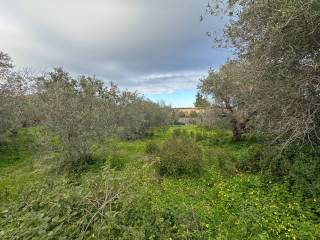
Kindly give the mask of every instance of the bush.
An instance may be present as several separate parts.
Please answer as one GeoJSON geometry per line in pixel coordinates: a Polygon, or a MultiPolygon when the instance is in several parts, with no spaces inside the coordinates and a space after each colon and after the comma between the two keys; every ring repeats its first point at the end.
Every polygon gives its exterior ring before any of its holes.
{"type": "Polygon", "coordinates": [[[153,142],[148,142],[146,145],[145,149],[145,153],[152,155],[157,155],[159,153],[160,149],[160,148],[157,143],[153,142]]]}
{"type": "Polygon", "coordinates": [[[164,127],[168,125],[172,122],[172,114],[170,108],[162,104],[155,103],[145,99],[136,94],[129,99],[128,98],[129,103],[125,102],[124,106],[120,106],[121,113],[117,117],[117,124],[121,127],[120,134],[120,138],[127,140],[132,140],[141,139],[145,137],[153,135],[153,129],[157,127],[164,127]]]}
{"type": "Polygon", "coordinates": [[[315,199],[320,197],[320,160],[319,162],[320,151],[319,147],[303,147],[293,146],[280,153],[278,148],[271,148],[266,151],[263,158],[261,158],[261,167],[264,174],[274,181],[287,182],[290,189],[292,193],[298,193],[302,195],[307,198],[313,198],[315,199]]]}
{"type": "Polygon", "coordinates": [[[122,240],[124,235],[129,235],[129,239],[137,239],[129,234],[134,227],[121,221],[123,215],[127,214],[128,208],[132,205],[130,201],[137,201],[138,192],[135,192],[139,182],[143,175],[142,170],[137,170],[134,175],[129,172],[123,172],[120,177],[115,171],[105,169],[100,173],[96,175],[87,175],[82,178],[66,178],[62,177],[52,180],[49,178],[43,182],[35,184],[23,190],[16,201],[0,206],[1,213],[0,220],[0,239],[45,239],[67,239],[118,239],[118,235],[122,240]],[[124,230],[119,233],[119,227],[124,230]],[[2,212],[5,205],[6,212],[2,212]]]}
{"type": "Polygon", "coordinates": [[[198,113],[194,111],[192,111],[189,116],[192,118],[197,118],[198,117],[198,113]]]}
{"type": "Polygon", "coordinates": [[[195,139],[197,142],[201,141],[205,139],[205,137],[202,133],[198,132],[195,134],[195,139]]]}
{"type": "Polygon", "coordinates": [[[189,135],[190,135],[191,138],[195,138],[195,134],[192,130],[189,135]]]}
{"type": "Polygon", "coordinates": [[[78,159],[79,160],[73,161],[71,161],[70,164],[62,165],[66,167],[67,167],[68,170],[71,170],[75,172],[78,172],[86,170],[89,166],[95,164],[98,160],[94,157],[92,153],[89,153],[85,154],[81,154],[78,159]]]}
{"type": "Polygon", "coordinates": [[[180,122],[177,120],[175,120],[173,124],[179,126],[187,125],[185,123],[181,122],[180,122]]]}
{"type": "Polygon", "coordinates": [[[228,175],[226,176],[235,175],[237,172],[237,167],[236,169],[237,160],[233,152],[229,151],[227,151],[224,149],[213,149],[209,151],[208,154],[209,159],[214,162],[210,162],[214,164],[215,164],[223,175],[228,175]]]}
{"type": "Polygon", "coordinates": [[[203,154],[201,148],[193,141],[189,139],[176,137],[170,140],[165,141],[163,145],[160,150],[159,157],[160,155],[159,170],[160,175],[170,175],[174,176],[187,175],[198,175],[202,172],[203,168],[203,154]]]}
{"type": "Polygon", "coordinates": [[[175,128],[172,133],[173,138],[178,137],[182,137],[186,138],[191,136],[190,135],[186,129],[175,128]]]}
{"type": "Polygon", "coordinates": [[[178,128],[177,128],[173,130],[172,136],[174,137],[178,137],[182,136],[182,130],[178,128]]]}
{"type": "Polygon", "coordinates": [[[262,158],[263,158],[263,149],[262,145],[252,145],[247,148],[246,151],[241,154],[238,155],[238,166],[237,166],[239,170],[252,173],[256,173],[260,171],[261,169],[260,163],[262,158]]]}
{"type": "Polygon", "coordinates": [[[260,163],[263,173],[271,177],[276,180],[277,179],[282,178],[288,175],[290,171],[291,165],[294,163],[296,155],[296,150],[292,148],[293,149],[288,149],[282,152],[280,152],[280,150],[275,147],[269,147],[265,152],[265,153],[260,163]]]}
{"type": "Polygon", "coordinates": [[[119,153],[121,152],[115,152],[109,157],[108,162],[111,169],[119,170],[123,170],[126,166],[128,162],[128,157],[124,154],[119,153]]]}
{"type": "Polygon", "coordinates": [[[228,131],[221,129],[211,129],[210,134],[203,134],[202,139],[203,140],[205,140],[205,144],[209,146],[221,145],[231,143],[232,141],[232,135],[230,131],[228,131]]]}
{"type": "Polygon", "coordinates": [[[320,166],[319,157],[306,156],[306,155],[302,153],[297,156],[296,157],[295,161],[291,167],[287,178],[289,182],[292,192],[298,193],[302,193],[305,197],[310,198],[320,198],[320,166]]]}
{"type": "Polygon", "coordinates": [[[219,168],[221,172],[223,175],[232,176],[236,174],[237,172],[236,163],[235,159],[229,156],[227,156],[231,158],[219,158],[218,161],[219,168]]]}

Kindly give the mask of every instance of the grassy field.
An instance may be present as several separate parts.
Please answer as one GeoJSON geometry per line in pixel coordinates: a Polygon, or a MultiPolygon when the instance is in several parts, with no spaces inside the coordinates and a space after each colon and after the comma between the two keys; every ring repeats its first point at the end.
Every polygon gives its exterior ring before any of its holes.
{"type": "Polygon", "coordinates": [[[51,167],[52,163],[39,160],[39,156],[32,155],[30,151],[21,148],[11,149],[2,149],[0,153],[0,239],[320,239],[320,221],[315,209],[319,204],[315,198],[307,201],[297,194],[291,194],[285,182],[273,182],[259,174],[250,174],[239,171],[236,165],[249,156],[251,150],[260,146],[256,140],[231,143],[231,133],[220,130],[207,130],[194,126],[181,126],[156,130],[152,136],[143,140],[131,141],[115,140],[108,144],[98,144],[93,147],[98,162],[82,173],[74,174],[58,172],[51,167]],[[156,166],[158,158],[145,153],[146,144],[153,142],[160,144],[174,135],[175,129],[181,129],[182,134],[196,139],[204,153],[205,171],[198,177],[161,177],[157,172],[156,166]]]}

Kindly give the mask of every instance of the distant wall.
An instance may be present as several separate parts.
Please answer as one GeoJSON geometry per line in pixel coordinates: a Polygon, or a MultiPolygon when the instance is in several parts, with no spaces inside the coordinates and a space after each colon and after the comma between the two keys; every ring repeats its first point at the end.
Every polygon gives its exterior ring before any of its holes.
{"type": "Polygon", "coordinates": [[[199,115],[205,111],[205,108],[200,107],[197,107],[193,108],[173,108],[174,111],[177,117],[177,123],[182,124],[193,124],[199,122],[199,115]]]}
{"type": "Polygon", "coordinates": [[[197,118],[192,118],[188,117],[190,118],[178,118],[177,122],[180,124],[186,124],[184,125],[194,124],[199,122],[199,119],[197,118]]]}
{"type": "Polygon", "coordinates": [[[183,113],[187,116],[188,116],[192,113],[194,112],[198,114],[203,112],[206,109],[201,107],[200,107],[197,107],[193,108],[173,108],[174,111],[180,113],[178,112],[183,113]]]}

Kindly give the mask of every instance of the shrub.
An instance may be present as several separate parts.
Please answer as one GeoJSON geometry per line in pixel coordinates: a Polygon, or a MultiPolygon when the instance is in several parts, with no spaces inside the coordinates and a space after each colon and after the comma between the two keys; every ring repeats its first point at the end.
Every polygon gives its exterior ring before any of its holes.
{"type": "Polygon", "coordinates": [[[294,149],[287,149],[286,151],[280,152],[280,150],[275,147],[269,147],[265,152],[265,153],[260,163],[263,173],[275,179],[281,178],[287,176],[289,173],[292,164],[295,160],[295,156],[296,154],[294,149]]]}
{"type": "Polygon", "coordinates": [[[192,118],[197,118],[198,117],[198,113],[194,111],[192,111],[189,116],[192,118]]]}
{"type": "Polygon", "coordinates": [[[194,138],[195,137],[195,133],[192,131],[191,130],[190,134],[189,134],[191,138],[194,138]]]}
{"type": "Polygon", "coordinates": [[[296,193],[298,192],[302,193],[305,197],[312,198],[320,198],[320,166],[319,157],[312,156],[301,153],[296,156],[295,161],[292,165],[288,175],[288,178],[291,190],[296,193]]]}
{"type": "Polygon", "coordinates": [[[175,137],[179,137],[182,136],[182,130],[178,128],[177,128],[175,129],[174,129],[172,134],[174,138],[175,137]]]}
{"type": "Polygon", "coordinates": [[[198,175],[202,172],[203,168],[203,154],[201,148],[193,141],[189,139],[177,137],[170,140],[165,141],[162,147],[161,147],[159,155],[160,155],[159,170],[160,175],[171,175],[175,176],[184,175],[198,175]]]}
{"type": "Polygon", "coordinates": [[[177,120],[175,120],[174,123],[174,125],[181,125],[179,126],[187,125],[185,123],[181,122],[180,122],[177,120]]]}
{"type": "Polygon", "coordinates": [[[205,137],[202,133],[198,132],[195,134],[195,139],[197,142],[201,141],[205,139],[205,137]]]}
{"type": "Polygon", "coordinates": [[[263,157],[260,162],[261,168],[264,174],[274,181],[278,181],[282,182],[286,181],[289,187],[293,193],[298,193],[308,198],[320,198],[320,160],[319,162],[320,151],[319,147],[313,147],[315,148],[307,147],[302,148],[302,147],[293,146],[281,152],[277,148],[273,147],[268,149],[265,153],[263,157]]]}
{"type": "Polygon", "coordinates": [[[86,170],[89,166],[94,164],[98,161],[97,160],[93,155],[92,153],[85,153],[78,156],[80,157],[76,160],[75,161],[71,161],[70,164],[64,163],[66,164],[61,166],[64,167],[65,167],[70,171],[78,172],[86,170]]]}
{"type": "Polygon", "coordinates": [[[152,155],[157,155],[159,153],[160,149],[160,148],[157,143],[153,142],[148,142],[146,145],[145,149],[145,153],[152,155]]]}
{"type": "Polygon", "coordinates": [[[247,172],[256,173],[260,171],[261,169],[260,163],[262,158],[263,158],[263,149],[262,145],[252,145],[247,148],[246,151],[241,154],[238,155],[238,162],[237,166],[239,170],[247,172]]]}
{"type": "Polygon", "coordinates": [[[136,190],[138,184],[144,173],[145,169],[141,170],[137,170],[134,175],[129,172],[123,172],[120,177],[115,171],[109,170],[104,170],[100,173],[96,175],[87,175],[82,178],[77,178],[71,179],[60,177],[53,181],[49,178],[43,182],[35,184],[23,190],[15,201],[6,205],[0,205],[1,212],[0,221],[0,239],[43,239],[44,235],[47,239],[118,239],[118,235],[122,240],[126,235],[130,235],[129,239],[137,239],[130,234],[134,226],[121,221],[121,217],[129,212],[128,207],[132,205],[130,201],[137,201],[136,196],[141,195],[136,190]],[[7,206],[5,212],[2,212],[3,206],[7,206]],[[119,233],[119,227],[124,230],[119,233]],[[100,236],[97,238],[92,236],[100,236]]]}
{"type": "Polygon", "coordinates": [[[173,130],[172,134],[173,138],[178,137],[182,137],[186,138],[191,137],[191,136],[186,129],[183,129],[177,128],[173,130]]]}
{"type": "Polygon", "coordinates": [[[119,152],[115,152],[108,158],[108,162],[111,169],[119,170],[123,170],[126,166],[128,161],[128,157],[124,154],[122,154],[119,152]]]}
{"type": "Polygon", "coordinates": [[[232,135],[230,131],[223,130],[219,129],[212,129],[210,134],[205,134],[203,137],[203,141],[204,139],[206,140],[206,144],[210,146],[219,145],[221,145],[231,143],[232,139],[232,135]]]}
{"type": "Polygon", "coordinates": [[[117,124],[121,127],[120,136],[123,139],[128,140],[132,140],[141,139],[147,136],[151,136],[153,134],[152,129],[158,127],[164,127],[172,122],[172,113],[170,109],[163,104],[154,103],[139,96],[139,95],[135,93],[128,99],[129,103],[125,101],[123,106],[120,105],[120,113],[117,117],[117,124]]]}
{"type": "Polygon", "coordinates": [[[234,175],[237,173],[237,169],[236,166],[237,160],[233,153],[224,149],[214,149],[209,152],[209,158],[211,158],[217,166],[222,174],[225,175],[234,175]]]}

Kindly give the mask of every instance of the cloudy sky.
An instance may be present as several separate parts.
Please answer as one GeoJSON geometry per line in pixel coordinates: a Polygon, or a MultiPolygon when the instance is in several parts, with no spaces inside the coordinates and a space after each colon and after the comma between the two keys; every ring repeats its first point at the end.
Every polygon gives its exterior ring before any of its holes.
{"type": "Polygon", "coordinates": [[[217,68],[221,64],[231,55],[227,49],[211,49],[212,40],[206,36],[206,32],[223,28],[224,19],[209,17],[203,22],[199,21],[208,0],[27,0],[0,0],[0,49],[10,55],[18,68],[30,67],[42,70],[49,70],[56,66],[61,66],[74,74],[93,74],[106,81],[113,81],[123,89],[137,90],[152,100],[163,100],[167,103],[180,107],[193,106],[194,97],[199,79],[205,75],[209,67],[217,68]]]}

